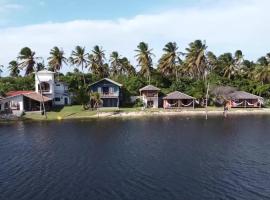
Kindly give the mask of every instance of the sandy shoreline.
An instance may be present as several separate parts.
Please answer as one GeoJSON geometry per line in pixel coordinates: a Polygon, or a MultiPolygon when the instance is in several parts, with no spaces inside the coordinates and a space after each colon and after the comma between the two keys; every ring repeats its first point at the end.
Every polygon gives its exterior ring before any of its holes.
{"type": "MultiPolygon", "coordinates": [[[[153,111],[155,110],[139,111],[119,111],[105,112],[101,112],[97,114],[91,115],[87,114],[80,114],[79,116],[73,115],[62,116],[51,118],[46,119],[40,115],[29,116],[27,114],[21,118],[11,119],[13,120],[4,119],[0,119],[0,123],[11,121],[25,121],[23,120],[32,121],[59,121],[63,120],[82,119],[96,119],[101,118],[99,119],[120,118],[136,118],[145,117],[158,116],[162,117],[171,116],[179,116],[188,117],[205,116],[206,114],[205,110],[201,109],[197,109],[193,110],[161,110],[153,111]]],[[[244,116],[253,115],[270,115],[270,108],[262,108],[258,109],[232,109],[227,112],[228,116],[235,116],[240,115],[244,116]]],[[[218,109],[214,110],[208,110],[208,116],[223,116],[223,109],[218,109]]]]}
{"type": "MultiPolygon", "coordinates": [[[[183,110],[181,111],[151,111],[153,112],[145,111],[141,111],[121,112],[102,112],[98,114],[91,116],[90,116],[68,117],[63,119],[69,119],[90,118],[120,118],[133,117],[154,116],[205,116],[206,112],[203,110],[183,110]]],[[[234,115],[259,115],[263,114],[270,115],[270,109],[266,109],[242,110],[230,110],[227,114],[229,115],[227,116],[234,115]]],[[[208,116],[223,116],[223,111],[221,110],[211,110],[207,112],[208,116]]]]}

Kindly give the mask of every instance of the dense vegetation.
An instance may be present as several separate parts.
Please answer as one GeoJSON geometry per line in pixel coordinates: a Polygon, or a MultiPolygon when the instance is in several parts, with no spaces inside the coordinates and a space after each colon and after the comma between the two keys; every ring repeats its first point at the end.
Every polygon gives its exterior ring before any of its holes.
{"type": "MultiPolygon", "coordinates": [[[[217,56],[212,52],[207,50],[208,48],[205,43],[200,40],[196,40],[187,47],[184,52],[181,53],[176,43],[172,42],[167,43],[163,49],[163,54],[159,60],[157,66],[153,66],[153,50],[144,42],[139,43],[135,51],[135,57],[137,62],[138,72],[126,57],[121,56],[117,51],[112,52],[109,59],[106,59],[105,52],[100,46],[96,46],[88,53],[84,47],[78,46],[74,49],[69,57],[66,57],[64,51],[55,46],[50,52],[47,69],[57,73],[57,78],[68,83],[71,91],[75,94],[78,102],[83,102],[88,99],[83,95],[87,89],[87,85],[103,77],[108,77],[123,84],[125,92],[125,100],[131,95],[138,95],[138,89],[149,83],[150,83],[162,89],[161,92],[165,94],[172,91],[177,90],[184,92],[199,99],[205,98],[206,86],[209,82],[211,88],[222,85],[230,86],[265,97],[267,100],[270,96],[270,53],[260,58],[255,62],[251,61],[245,59],[242,52],[238,50],[234,53],[227,53],[217,56]],[[69,72],[65,75],[61,74],[61,69],[63,65],[69,65],[75,67],[73,72],[69,72]]],[[[4,77],[0,79],[0,95],[11,90],[32,90],[34,86],[33,72],[44,69],[45,67],[41,59],[30,48],[26,47],[20,51],[18,56],[15,60],[11,61],[7,67],[10,73],[10,77],[4,77]],[[26,73],[24,77],[19,76],[22,72],[26,73]]]]}

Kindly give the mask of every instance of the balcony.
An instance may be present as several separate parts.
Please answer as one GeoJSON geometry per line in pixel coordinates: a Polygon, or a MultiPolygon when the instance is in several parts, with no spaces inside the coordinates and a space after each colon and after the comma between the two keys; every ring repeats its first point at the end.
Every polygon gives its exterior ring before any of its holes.
{"type": "Polygon", "coordinates": [[[119,97],[119,93],[115,93],[105,92],[99,92],[99,93],[101,96],[101,98],[118,98],[119,97]]]}

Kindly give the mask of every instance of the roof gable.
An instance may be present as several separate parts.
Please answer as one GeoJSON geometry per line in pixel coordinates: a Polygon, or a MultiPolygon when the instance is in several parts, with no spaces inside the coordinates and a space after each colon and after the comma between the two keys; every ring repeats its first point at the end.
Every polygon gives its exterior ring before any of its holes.
{"type": "Polygon", "coordinates": [[[104,78],[91,84],[89,85],[92,86],[101,82],[104,81],[104,80],[116,85],[120,87],[122,87],[122,84],[119,83],[108,78],[104,78]]]}
{"type": "Polygon", "coordinates": [[[233,99],[264,99],[261,97],[256,95],[243,91],[236,91],[234,92],[229,94],[228,96],[233,99]]]}
{"type": "Polygon", "coordinates": [[[178,91],[175,91],[170,93],[165,97],[162,99],[195,99],[195,98],[184,93],[182,93],[178,91]]]}
{"type": "Polygon", "coordinates": [[[140,91],[160,91],[160,89],[152,85],[148,85],[144,87],[139,90],[140,91]]]}

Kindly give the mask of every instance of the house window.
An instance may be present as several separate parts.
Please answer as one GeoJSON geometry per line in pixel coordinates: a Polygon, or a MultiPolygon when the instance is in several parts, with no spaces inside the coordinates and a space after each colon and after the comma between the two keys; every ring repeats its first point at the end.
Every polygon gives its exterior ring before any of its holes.
{"type": "Polygon", "coordinates": [[[39,85],[39,91],[42,90],[42,92],[49,92],[50,90],[50,84],[46,82],[41,82],[39,85]]]}
{"type": "Polygon", "coordinates": [[[59,102],[62,100],[58,97],[57,97],[53,99],[55,100],[53,101],[59,102]]]}

